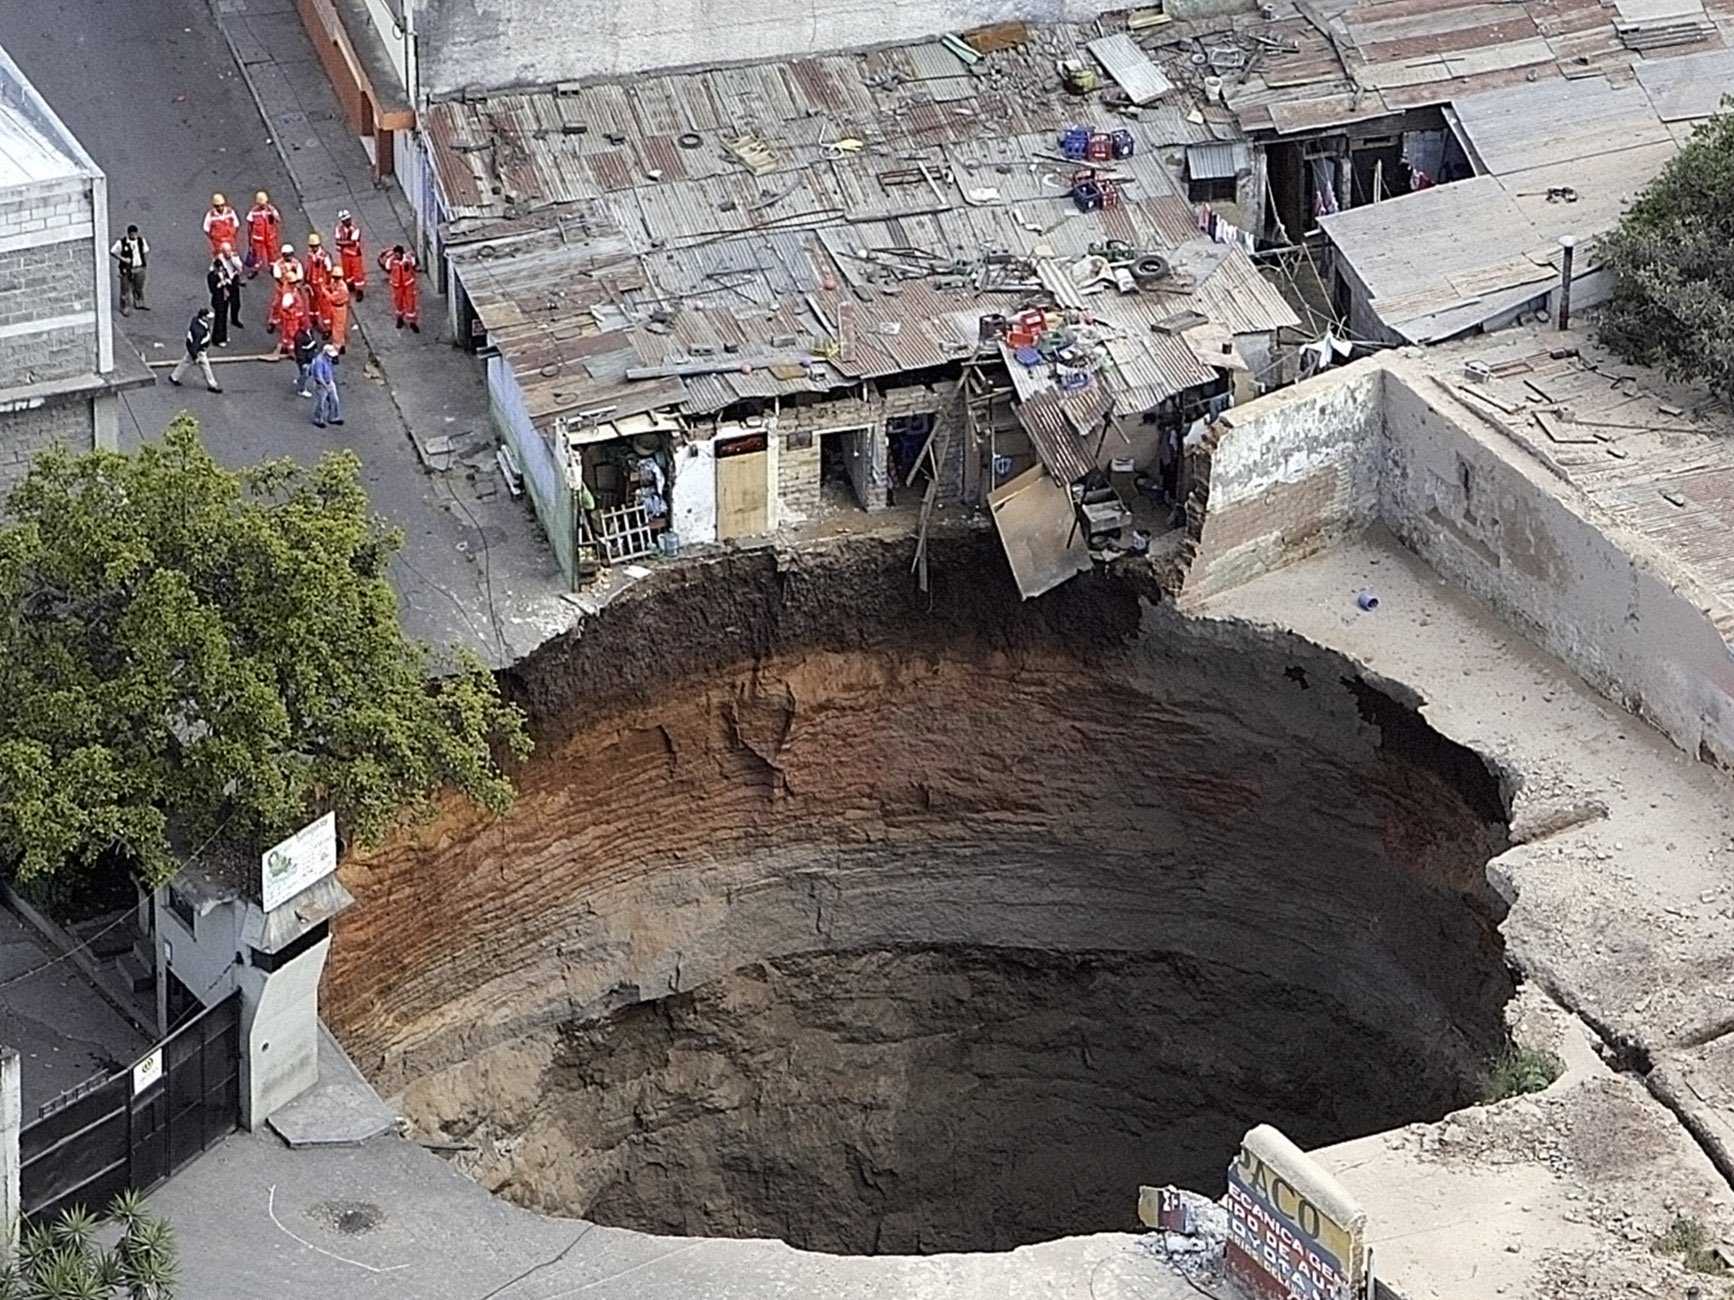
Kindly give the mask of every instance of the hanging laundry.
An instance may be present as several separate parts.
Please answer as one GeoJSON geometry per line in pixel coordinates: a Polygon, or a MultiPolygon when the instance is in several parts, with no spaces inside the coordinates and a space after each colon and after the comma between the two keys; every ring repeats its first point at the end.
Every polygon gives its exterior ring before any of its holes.
{"type": "Polygon", "coordinates": [[[1314,158],[1311,162],[1314,190],[1314,216],[1330,215],[1340,211],[1335,188],[1335,160],[1331,158],[1314,158]]]}
{"type": "Polygon", "coordinates": [[[1301,378],[1309,377],[1330,367],[1336,359],[1347,360],[1353,353],[1353,343],[1336,335],[1328,328],[1320,339],[1301,346],[1298,350],[1301,378]]]}

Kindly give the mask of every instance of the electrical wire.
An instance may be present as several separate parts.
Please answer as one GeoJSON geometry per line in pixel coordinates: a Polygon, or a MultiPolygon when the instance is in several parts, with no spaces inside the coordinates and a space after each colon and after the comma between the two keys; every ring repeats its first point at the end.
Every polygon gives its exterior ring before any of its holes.
{"type": "MultiPolygon", "coordinates": [[[[81,943],[31,969],[0,982],[0,991],[30,978],[74,956],[120,925],[132,919],[132,908],[122,911],[117,917],[81,943]]],[[[223,822],[185,862],[184,866],[191,866],[228,825],[233,816],[232,811],[223,822]]]]}

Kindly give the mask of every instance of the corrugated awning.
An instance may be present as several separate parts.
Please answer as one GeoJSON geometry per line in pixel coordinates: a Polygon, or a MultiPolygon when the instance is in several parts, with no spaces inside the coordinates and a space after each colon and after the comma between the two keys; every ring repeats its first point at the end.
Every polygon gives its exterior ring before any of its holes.
{"type": "Polygon", "coordinates": [[[1249,158],[1245,144],[1230,142],[1214,142],[1188,145],[1186,150],[1187,172],[1191,180],[1233,179],[1241,169],[1249,166],[1249,158]]]}

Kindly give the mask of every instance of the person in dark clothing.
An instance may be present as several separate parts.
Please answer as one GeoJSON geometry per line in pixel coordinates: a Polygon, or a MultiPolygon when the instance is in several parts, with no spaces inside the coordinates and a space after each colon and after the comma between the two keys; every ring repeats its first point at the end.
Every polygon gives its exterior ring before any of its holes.
{"type": "Polygon", "coordinates": [[[210,391],[218,393],[223,391],[216,381],[208,355],[208,350],[212,332],[212,309],[205,307],[199,309],[190,322],[185,340],[185,354],[169,374],[170,383],[175,386],[181,386],[183,375],[195,366],[201,370],[210,391]]]}
{"type": "Polygon", "coordinates": [[[207,284],[212,315],[212,341],[216,347],[227,347],[231,310],[230,296],[234,289],[234,278],[225,259],[220,254],[214,257],[207,271],[207,284]]]}
{"type": "Polygon", "coordinates": [[[294,386],[299,396],[309,398],[313,396],[310,386],[310,369],[319,351],[320,344],[310,321],[306,321],[292,338],[292,350],[298,373],[294,386]]]}
{"type": "Polygon", "coordinates": [[[228,289],[229,327],[235,330],[245,329],[242,318],[242,293],[245,265],[229,244],[223,244],[216,259],[226,267],[228,278],[228,289]]]}

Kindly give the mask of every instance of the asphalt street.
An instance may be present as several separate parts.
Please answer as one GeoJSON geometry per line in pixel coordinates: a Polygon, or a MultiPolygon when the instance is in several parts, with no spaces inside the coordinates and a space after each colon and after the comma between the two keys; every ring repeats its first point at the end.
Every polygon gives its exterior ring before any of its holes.
{"type": "MultiPolygon", "coordinates": [[[[212,191],[221,191],[243,213],[257,190],[265,188],[285,215],[285,236],[299,247],[316,227],[329,241],[343,179],[369,192],[366,154],[342,132],[334,102],[288,0],[223,0],[224,22],[251,24],[249,64],[295,90],[274,126],[267,126],[206,0],[61,0],[53,5],[0,4],[0,40],[108,175],[112,234],[136,222],[151,243],[149,312],[115,317],[119,333],[149,361],[176,359],[190,316],[206,299],[204,275],[210,257],[201,226],[212,191]],[[333,140],[319,191],[331,210],[305,213],[273,140],[278,127],[293,151],[316,139],[333,140]]],[[[237,466],[284,454],[305,461],[342,447],[357,451],[374,506],[406,533],[395,574],[407,630],[437,647],[467,646],[497,665],[521,656],[573,619],[552,556],[525,501],[508,497],[494,472],[481,368],[440,333],[443,305],[428,294],[422,335],[392,330],[389,297],[374,268],[368,298],[353,309],[382,340],[380,357],[354,336],[340,372],[346,425],[316,429],[310,422],[311,403],[292,394],[290,363],[235,362],[216,366],[223,394],[207,393],[198,380],[125,394],[121,435],[123,449],[156,437],[180,409],[194,413],[218,458],[237,466]],[[408,420],[422,440],[450,436],[465,448],[440,472],[422,463],[408,420]]],[[[243,299],[244,328],[218,356],[267,352],[275,342],[262,328],[267,301],[263,279],[250,283],[243,299]]]]}

